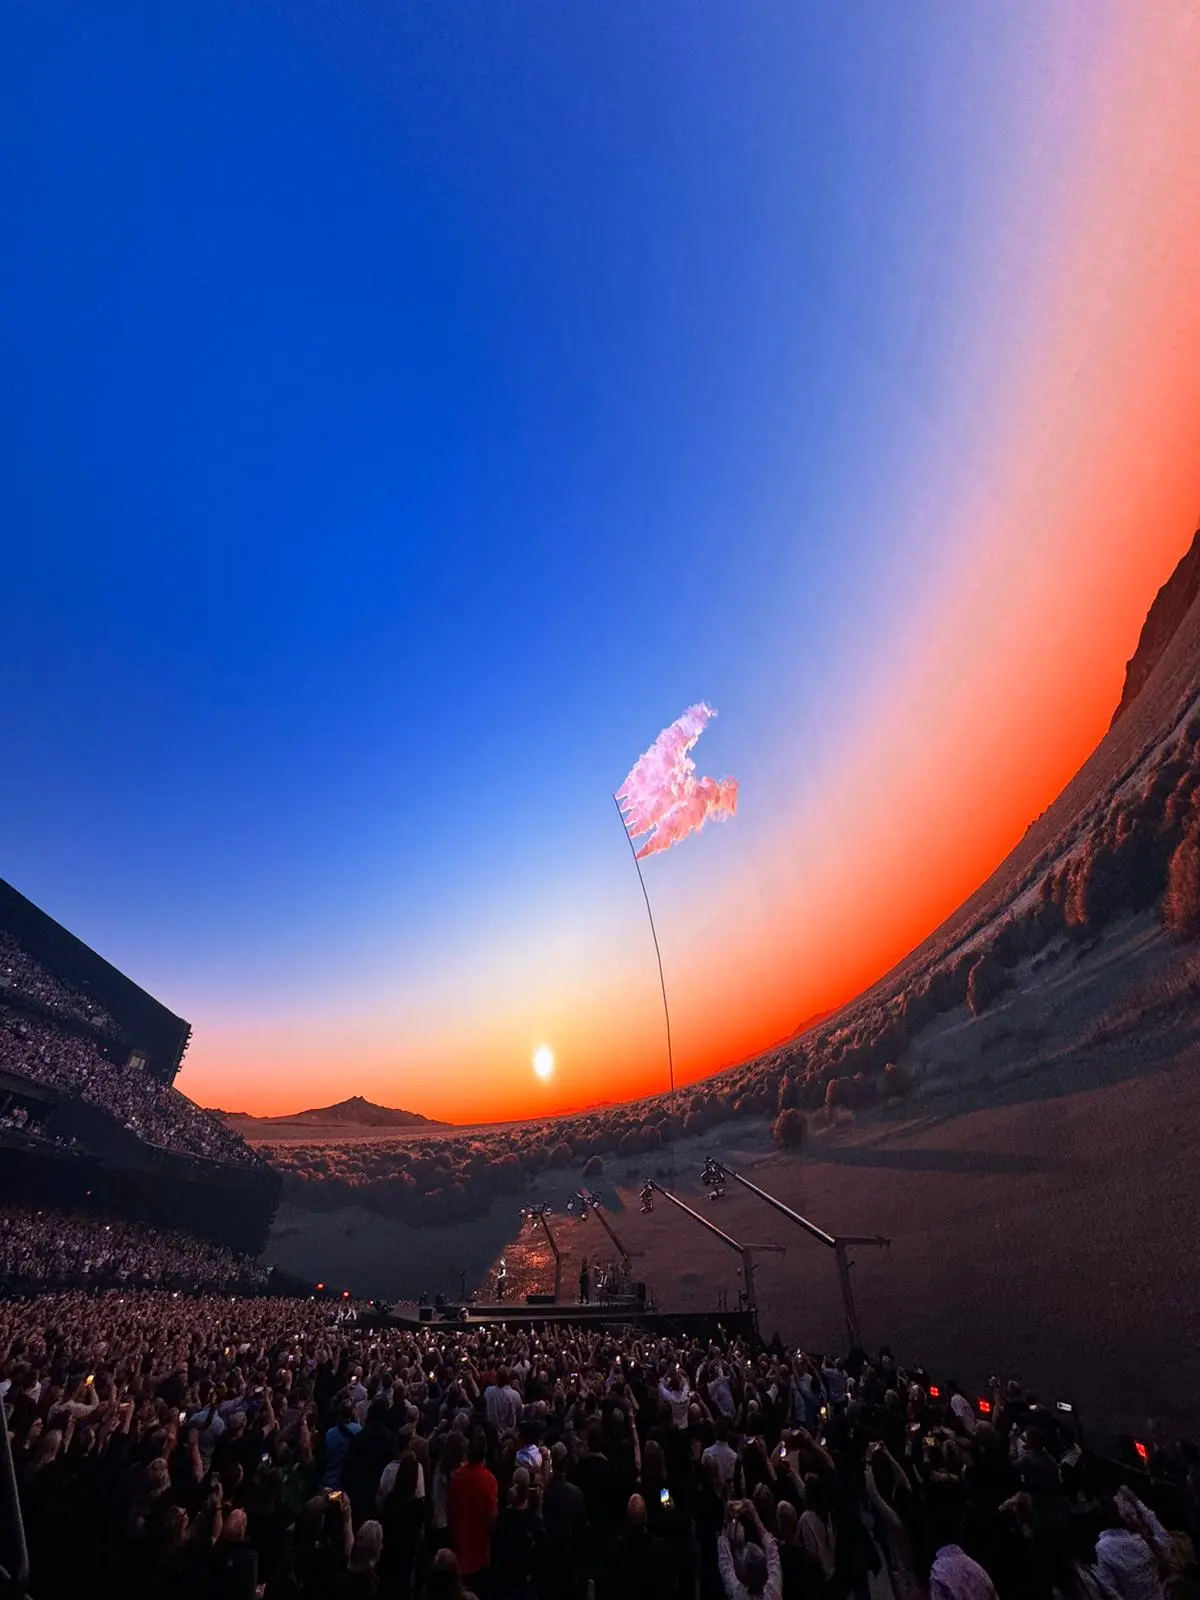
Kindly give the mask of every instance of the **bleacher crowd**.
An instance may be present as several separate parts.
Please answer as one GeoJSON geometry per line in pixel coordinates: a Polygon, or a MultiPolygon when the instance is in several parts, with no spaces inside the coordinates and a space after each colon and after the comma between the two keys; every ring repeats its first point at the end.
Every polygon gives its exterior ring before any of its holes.
{"type": "Polygon", "coordinates": [[[266,1287],[268,1273],[258,1262],[178,1230],[133,1223],[117,1217],[8,1204],[0,1208],[0,1293],[7,1296],[48,1289],[115,1289],[151,1287],[188,1292],[259,1293],[266,1287]]]}
{"type": "Polygon", "coordinates": [[[318,1301],[47,1289],[27,1299],[0,1301],[0,1376],[30,1545],[33,1595],[48,1600],[105,1592],[131,1600],[463,1600],[745,1600],[866,1600],[1180,1600],[1197,1594],[1194,1542],[1200,1535],[1200,1456],[1192,1446],[1149,1452],[1148,1471],[1119,1484],[1011,1383],[981,1404],[882,1353],[836,1360],[724,1338],[710,1345],[600,1329],[372,1327],[318,1301]]]}
{"type": "Polygon", "coordinates": [[[116,1116],[125,1127],[146,1141],[180,1153],[228,1163],[249,1164],[257,1160],[252,1149],[215,1116],[201,1109],[177,1090],[158,1081],[144,1068],[110,1059],[96,1042],[64,1032],[36,1017],[8,1011],[0,1014],[0,1069],[34,1082],[74,1093],[116,1116]]]}
{"type": "Polygon", "coordinates": [[[34,1002],[52,1015],[72,1021],[85,1023],[104,1035],[115,1035],[118,1031],[115,1021],[105,1009],[87,996],[56,979],[31,957],[10,934],[0,932],[0,998],[7,992],[34,1002]]]}

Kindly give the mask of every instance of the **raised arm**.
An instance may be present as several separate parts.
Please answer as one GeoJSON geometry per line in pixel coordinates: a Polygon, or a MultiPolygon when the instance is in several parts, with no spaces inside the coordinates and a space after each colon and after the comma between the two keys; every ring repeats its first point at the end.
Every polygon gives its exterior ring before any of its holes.
{"type": "Polygon", "coordinates": [[[730,1543],[726,1534],[723,1530],[718,1538],[717,1545],[718,1566],[724,1591],[729,1600],[738,1595],[741,1587],[734,1565],[730,1543]]]}
{"type": "Polygon", "coordinates": [[[878,1489],[872,1468],[869,1462],[864,1466],[864,1483],[868,1497],[876,1514],[892,1533],[902,1531],[903,1527],[902,1521],[894,1510],[884,1499],[878,1489]]]}

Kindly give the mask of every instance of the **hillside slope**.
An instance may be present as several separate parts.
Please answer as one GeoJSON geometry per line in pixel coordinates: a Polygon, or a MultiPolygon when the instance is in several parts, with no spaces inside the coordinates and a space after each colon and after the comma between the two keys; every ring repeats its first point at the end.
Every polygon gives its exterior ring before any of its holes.
{"type": "Polygon", "coordinates": [[[909,1038],[936,1015],[966,1001],[971,968],[986,956],[991,974],[1003,987],[1019,978],[1018,968],[1061,936],[1081,941],[1098,936],[1117,916],[1145,910],[1163,900],[1171,864],[1186,841],[1196,840],[1197,816],[1192,802],[1200,767],[1200,533],[1157,598],[1128,672],[1121,713],[1090,758],[991,876],[943,924],[876,983],[808,1034],[799,1046],[774,1051],[734,1071],[751,1081],[764,1069],[793,1066],[806,1074],[837,1068],[841,1057],[834,1040],[851,1031],[862,1048],[872,1032],[889,1048],[853,1059],[853,1070],[879,1070],[902,1052],[909,1038]],[[907,1027],[888,1027],[907,998],[913,1011],[907,1027]]]}
{"type": "Polygon", "coordinates": [[[1186,619],[1187,614],[1200,592],[1200,530],[1196,530],[1191,547],[1156,596],[1142,629],[1134,656],[1128,661],[1122,696],[1112,720],[1114,726],[1145,686],[1151,674],[1186,619]]]}

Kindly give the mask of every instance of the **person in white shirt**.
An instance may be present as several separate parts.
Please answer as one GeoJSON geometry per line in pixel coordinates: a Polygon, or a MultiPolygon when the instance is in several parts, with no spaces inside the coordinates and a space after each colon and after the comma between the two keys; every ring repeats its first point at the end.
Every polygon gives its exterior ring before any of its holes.
{"type": "Polygon", "coordinates": [[[52,1419],[60,1419],[67,1418],[76,1423],[90,1416],[96,1409],[99,1403],[92,1379],[88,1378],[78,1384],[72,1396],[63,1399],[53,1406],[50,1415],[52,1419]]]}
{"type": "Polygon", "coordinates": [[[957,1383],[952,1380],[947,1386],[950,1396],[950,1409],[955,1425],[970,1438],[976,1432],[977,1422],[973,1407],[961,1392],[957,1383]]]}
{"type": "Polygon", "coordinates": [[[732,1486],[738,1458],[736,1450],[729,1443],[729,1425],[723,1416],[717,1423],[717,1441],[702,1452],[702,1461],[711,1464],[715,1485],[724,1499],[732,1486]]]}
{"type": "Polygon", "coordinates": [[[722,1363],[718,1361],[714,1365],[708,1384],[708,1395],[711,1405],[723,1416],[732,1419],[737,1412],[729,1378],[722,1363]]]}
{"type": "Polygon", "coordinates": [[[847,1401],[847,1378],[841,1361],[833,1361],[826,1357],[821,1370],[821,1377],[831,1406],[842,1406],[847,1401]]]}
{"type": "Polygon", "coordinates": [[[929,1586],[930,1600],[997,1600],[996,1591],[987,1573],[955,1543],[938,1550],[931,1569],[929,1586]]]}
{"type": "Polygon", "coordinates": [[[518,1391],[511,1386],[509,1374],[506,1369],[500,1369],[497,1374],[497,1382],[485,1388],[484,1397],[485,1410],[489,1422],[500,1436],[517,1431],[523,1408],[523,1401],[518,1391]]]}
{"type": "MultiPolygon", "coordinates": [[[[400,1466],[400,1456],[396,1457],[383,1470],[376,1496],[376,1507],[380,1509],[394,1487],[400,1466]]],[[[425,1482],[423,1465],[418,1461],[416,1484],[413,1498],[418,1501],[425,1501],[425,1482]]],[[[411,1446],[407,1442],[402,1446],[400,1454],[411,1453],[411,1446]]]]}
{"type": "Polygon", "coordinates": [[[658,1386],[660,1397],[670,1406],[673,1424],[679,1430],[687,1427],[692,1392],[685,1372],[677,1365],[674,1371],[661,1379],[658,1386]]]}
{"type": "Polygon", "coordinates": [[[833,1579],[836,1562],[836,1532],[826,1487],[815,1473],[807,1473],[803,1483],[805,1508],[799,1522],[799,1530],[801,1541],[813,1562],[819,1566],[827,1583],[833,1579]]]}

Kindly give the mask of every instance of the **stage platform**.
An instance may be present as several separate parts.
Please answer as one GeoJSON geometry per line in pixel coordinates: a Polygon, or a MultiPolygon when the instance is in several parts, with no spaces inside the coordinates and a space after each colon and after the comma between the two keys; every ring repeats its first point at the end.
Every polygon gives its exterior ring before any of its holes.
{"type": "Polygon", "coordinates": [[[583,1305],[578,1303],[517,1303],[471,1304],[438,1308],[400,1301],[394,1305],[388,1319],[392,1325],[416,1330],[436,1327],[462,1330],[484,1326],[518,1326],[631,1327],[660,1336],[706,1340],[719,1336],[757,1338],[754,1315],[747,1311],[674,1312],[660,1309],[648,1310],[644,1304],[632,1299],[583,1305]]]}

